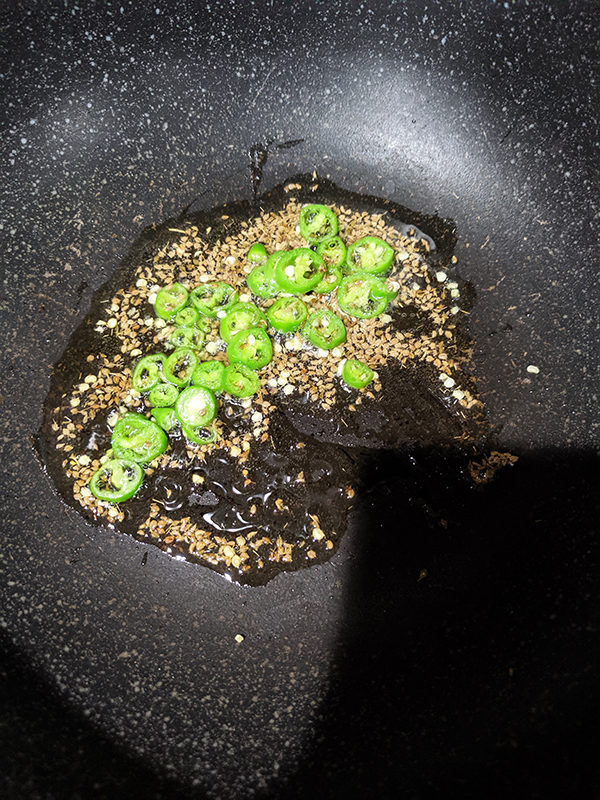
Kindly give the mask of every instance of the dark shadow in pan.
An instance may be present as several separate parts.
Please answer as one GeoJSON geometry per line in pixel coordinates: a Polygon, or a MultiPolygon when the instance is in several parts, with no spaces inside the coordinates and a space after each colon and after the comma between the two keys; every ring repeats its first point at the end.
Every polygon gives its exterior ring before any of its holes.
{"type": "Polygon", "coordinates": [[[467,480],[449,480],[457,465],[449,455],[379,453],[364,464],[364,478],[369,490],[361,495],[359,530],[354,534],[356,551],[330,689],[309,754],[287,786],[269,797],[302,798],[418,798],[477,797],[498,798],[597,797],[600,786],[595,729],[600,694],[597,681],[598,567],[597,535],[600,517],[600,460],[596,452],[545,451],[522,453],[517,465],[501,470],[489,485],[474,490],[467,480]]]}

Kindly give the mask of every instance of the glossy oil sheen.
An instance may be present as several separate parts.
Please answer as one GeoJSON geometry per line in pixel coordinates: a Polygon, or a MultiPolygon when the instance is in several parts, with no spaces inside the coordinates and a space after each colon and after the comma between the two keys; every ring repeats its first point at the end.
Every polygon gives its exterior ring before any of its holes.
{"type": "MultiPolygon", "coordinates": [[[[437,375],[422,366],[401,367],[390,364],[381,370],[383,389],[375,401],[366,401],[354,411],[347,409],[357,395],[339,382],[338,401],[328,413],[302,398],[276,398],[277,411],[271,415],[271,436],[265,443],[254,442],[247,465],[254,483],[247,489],[240,469],[229,455],[217,451],[208,457],[201,488],[192,480],[199,463],[188,459],[184,439],[176,432],[170,433],[170,448],[182,469],[163,468],[150,475],[134,498],[121,506],[126,518],[115,525],[123,532],[156,544],[142,526],[154,499],[173,520],[188,517],[198,526],[229,539],[257,530],[274,541],[281,536],[285,542],[309,542],[313,527],[307,514],[316,514],[327,537],[332,530],[334,547],[308,559],[305,549],[296,548],[291,561],[266,561],[264,566],[246,571],[216,566],[238,583],[263,584],[280,572],[310,566],[332,557],[348,524],[348,514],[354,504],[344,491],[350,486],[360,493],[364,458],[369,449],[396,448],[407,450],[427,447],[448,448],[463,435],[465,459],[484,443],[484,427],[468,419],[439,392],[437,375]],[[284,526],[275,504],[282,501],[291,510],[284,526]],[[306,477],[301,493],[293,483],[301,472],[306,477]]],[[[125,262],[95,296],[88,315],[72,337],[53,373],[52,384],[45,405],[45,421],[38,440],[47,468],[64,499],[80,511],[62,468],[63,454],[52,447],[51,415],[68,383],[85,370],[87,354],[100,351],[111,355],[110,347],[118,347],[116,337],[97,335],[93,327],[116,289],[127,285],[138,260],[165,243],[171,235],[169,220],[155,230],[146,231],[125,262]]],[[[298,199],[341,205],[354,210],[383,213],[398,230],[426,239],[432,250],[431,269],[450,269],[449,259],[454,243],[452,223],[416,214],[382,199],[350,193],[321,179],[316,193],[311,175],[296,176],[261,199],[261,208],[277,210],[289,199],[284,187],[290,183],[303,185],[298,199]]],[[[203,230],[211,228],[211,241],[236,233],[242,223],[252,217],[251,206],[241,203],[219,208],[185,219],[203,230]]],[[[74,452],[83,453],[91,438],[99,449],[89,452],[93,458],[108,444],[109,429],[106,419],[110,409],[105,409],[79,433],[74,452]]],[[[427,321],[415,309],[396,307],[391,324],[400,329],[427,334],[427,321]]],[[[227,430],[234,431],[241,422],[242,406],[229,400],[220,404],[219,416],[227,430]]],[[[188,550],[186,545],[175,542],[160,546],[170,555],[181,556],[215,568],[209,561],[188,550]]],[[[148,332],[144,349],[151,348],[152,332],[148,332]]],[[[454,478],[462,479],[459,468],[454,478]]]]}

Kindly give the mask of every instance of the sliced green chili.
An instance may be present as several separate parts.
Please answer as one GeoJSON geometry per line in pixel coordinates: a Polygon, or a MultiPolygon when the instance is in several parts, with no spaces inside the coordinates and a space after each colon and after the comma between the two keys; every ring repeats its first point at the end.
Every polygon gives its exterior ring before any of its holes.
{"type": "Polygon", "coordinates": [[[388,289],[384,281],[367,273],[354,273],[342,279],[337,291],[337,298],[340,309],[349,315],[361,318],[372,318],[384,312],[396,294],[388,289]]]}
{"type": "Polygon", "coordinates": [[[272,327],[279,332],[290,332],[295,330],[303,324],[308,315],[308,310],[306,304],[297,297],[281,297],[267,310],[267,317],[272,327]]]}
{"type": "Polygon", "coordinates": [[[199,312],[192,306],[188,306],[176,314],[174,321],[176,326],[181,327],[191,327],[197,324],[200,318],[199,312]]]}
{"type": "Polygon", "coordinates": [[[169,286],[161,288],[157,294],[154,306],[155,312],[160,318],[169,319],[180,311],[187,305],[189,296],[188,290],[180,283],[175,283],[169,286]]]}
{"type": "Polygon", "coordinates": [[[225,342],[229,342],[234,335],[240,331],[256,326],[265,321],[265,315],[257,306],[252,303],[246,302],[239,302],[234,305],[220,323],[219,330],[220,336],[225,342]]]}
{"type": "Polygon", "coordinates": [[[262,299],[269,299],[278,295],[281,290],[275,278],[275,269],[280,260],[285,257],[288,251],[280,250],[275,252],[267,259],[266,264],[256,266],[247,278],[247,283],[253,294],[262,299]]]}
{"type": "Polygon", "coordinates": [[[128,413],[117,422],[113,430],[111,441],[111,446],[116,457],[143,463],[149,462],[164,452],[168,444],[168,440],[163,430],[155,423],[140,414],[128,413]]]}
{"type": "Polygon", "coordinates": [[[137,462],[123,458],[114,458],[107,461],[95,472],[90,481],[89,487],[93,495],[99,500],[118,503],[128,500],[136,493],[142,483],[144,475],[143,470],[137,462]]]}
{"type": "Polygon", "coordinates": [[[393,249],[388,243],[376,236],[365,236],[348,247],[346,259],[346,273],[353,273],[359,271],[374,275],[380,275],[387,271],[392,265],[395,253],[393,249]]]}
{"type": "Polygon", "coordinates": [[[175,411],[178,418],[182,425],[192,429],[199,428],[204,428],[212,422],[216,416],[218,406],[216,398],[213,392],[205,387],[197,386],[190,386],[182,391],[177,400],[175,406],[175,411]]]}
{"type": "Polygon", "coordinates": [[[152,409],[151,413],[160,427],[167,432],[169,432],[178,424],[178,420],[174,408],[170,407],[158,407],[152,409]]]}
{"type": "Polygon", "coordinates": [[[290,251],[284,249],[282,250],[277,250],[271,254],[268,259],[265,268],[265,273],[268,279],[275,279],[275,270],[278,263],[289,254],[290,251]]]}
{"type": "Polygon", "coordinates": [[[304,294],[312,290],[318,285],[325,273],[326,269],[322,258],[314,251],[308,248],[296,248],[278,260],[274,272],[276,281],[281,290],[294,294],[304,294]]]}
{"type": "Polygon", "coordinates": [[[182,425],[182,430],[186,438],[187,439],[197,444],[204,445],[211,443],[217,440],[218,436],[216,427],[214,425],[209,427],[193,427],[182,425]]]}
{"type": "Polygon", "coordinates": [[[197,327],[182,326],[175,329],[168,340],[176,347],[187,347],[197,349],[201,348],[205,340],[205,335],[204,331],[197,327]]]}
{"type": "Polygon", "coordinates": [[[163,373],[166,380],[181,388],[186,386],[189,382],[196,367],[199,359],[191,348],[182,347],[177,349],[168,357],[163,369],[163,373]]]}
{"type": "Polygon", "coordinates": [[[201,315],[212,318],[216,317],[219,311],[226,311],[237,302],[238,294],[235,288],[228,284],[222,281],[202,284],[191,291],[190,299],[191,303],[201,315]]]}
{"type": "Polygon", "coordinates": [[[337,234],[339,226],[337,217],[333,211],[327,206],[318,204],[311,204],[305,206],[301,209],[299,219],[300,233],[310,244],[314,244],[337,234]]]}
{"type": "Polygon", "coordinates": [[[260,387],[260,381],[256,373],[250,368],[240,363],[230,365],[225,368],[223,386],[225,392],[235,397],[242,398],[247,398],[257,393],[260,387]]]}
{"type": "Polygon", "coordinates": [[[218,393],[223,390],[223,384],[225,367],[222,362],[215,360],[209,360],[198,364],[192,375],[192,384],[199,386],[204,387],[218,393]]]}
{"type": "Polygon", "coordinates": [[[179,392],[176,386],[170,383],[159,383],[151,389],[148,395],[148,401],[153,406],[163,407],[172,406],[177,399],[179,392]]]}
{"type": "Polygon", "coordinates": [[[154,354],[142,358],[137,364],[134,370],[132,378],[132,385],[134,389],[144,394],[149,391],[160,382],[165,362],[165,356],[162,354],[154,354]]]}
{"type": "Polygon", "coordinates": [[[257,242],[250,247],[247,254],[247,262],[253,267],[266,265],[269,256],[263,243],[257,242]]]}
{"type": "Polygon", "coordinates": [[[364,387],[371,383],[374,377],[374,371],[361,361],[356,359],[349,359],[345,361],[342,370],[342,380],[351,387],[359,389],[364,387]]]}
{"type": "Polygon", "coordinates": [[[227,356],[231,364],[240,363],[253,369],[259,369],[263,367],[271,361],[273,353],[272,343],[268,335],[262,328],[253,327],[246,330],[243,330],[233,336],[227,347],[227,356]]]}
{"type": "Polygon", "coordinates": [[[303,335],[316,347],[326,350],[330,350],[345,341],[346,337],[346,329],[342,320],[332,312],[327,309],[322,309],[311,314],[303,328],[303,335]]]}
{"type": "Polygon", "coordinates": [[[276,296],[280,290],[274,278],[267,277],[266,266],[260,265],[253,269],[247,277],[246,282],[252,294],[262,299],[268,299],[276,296]]]}
{"type": "Polygon", "coordinates": [[[317,248],[317,252],[322,258],[327,268],[342,268],[346,259],[347,249],[345,244],[339,236],[332,236],[320,242],[317,248]]]}
{"type": "Polygon", "coordinates": [[[332,292],[339,284],[343,276],[341,268],[336,266],[329,266],[321,281],[314,287],[313,291],[318,294],[326,294],[332,292]]]}

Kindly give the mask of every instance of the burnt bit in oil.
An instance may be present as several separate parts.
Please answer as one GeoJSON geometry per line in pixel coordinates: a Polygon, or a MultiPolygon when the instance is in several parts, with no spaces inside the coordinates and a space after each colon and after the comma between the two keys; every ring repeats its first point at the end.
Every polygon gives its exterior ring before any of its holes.
{"type": "MultiPolygon", "coordinates": [[[[481,457],[488,438],[485,411],[469,368],[471,348],[467,325],[471,289],[455,275],[453,249],[457,240],[452,222],[420,214],[378,198],[346,192],[313,174],[296,176],[260,198],[259,208],[250,202],[227,204],[208,212],[190,213],[146,229],[109,281],[95,293],[89,313],[72,336],[53,373],[36,446],[63,499],[95,524],[105,524],[157,546],[166,552],[215,569],[241,584],[263,584],[282,571],[297,569],[327,560],[336,551],[369,464],[377,451],[408,453],[425,448],[453,448],[463,475],[500,466],[511,459],[497,458],[492,466],[481,457]],[[250,400],[222,399],[217,420],[218,442],[203,446],[192,445],[176,432],[170,434],[168,451],[146,467],[144,484],[132,499],[118,506],[95,500],[86,486],[108,449],[115,420],[126,411],[149,412],[144,398],[131,389],[132,366],[143,355],[165,349],[172,327],[154,317],[151,298],[160,286],[179,280],[191,287],[207,279],[222,279],[237,286],[242,300],[247,293],[245,252],[254,241],[263,241],[269,251],[303,245],[295,226],[303,202],[320,202],[332,206],[339,216],[341,234],[348,242],[366,235],[378,235],[393,244],[397,259],[386,282],[399,296],[389,313],[370,320],[345,319],[348,341],[328,353],[307,348],[297,334],[272,335],[276,356],[261,372],[261,390],[250,400]],[[349,389],[339,378],[341,362],[348,357],[361,359],[376,371],[375,381],[363,391],[349,389]]],[[[226,360],[216,320],[207,334],[206,357],[226,360]]],[[[251,156],[257,191],[267,150],[254,147],[251,156]]],[[[312,311],[327,306],[332,298],[316,295],[306,299],[312,311]]]]}
{"type": "Polygon", "coordinates": [[[272,139],[262,143],[258,143],[251,146],[249,152],[250,164],[249,164],[252,189],[254,203],[258,198],[258,194],[262,180],[264,166],[266,165],[268,158],[268,151],[269,147],[272,143],[272,139]]]}

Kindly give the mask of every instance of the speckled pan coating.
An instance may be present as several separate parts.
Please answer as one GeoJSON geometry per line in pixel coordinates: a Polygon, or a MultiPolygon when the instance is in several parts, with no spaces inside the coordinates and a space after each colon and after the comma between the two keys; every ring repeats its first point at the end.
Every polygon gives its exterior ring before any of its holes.
{"type": "MultiPolygon", "coordinates": [[[[597,76],[598,7],[596,3],[333,3],[233,2],[139,3],[9,3],[2,11],[1,218],[2,260],[7,277],[2,304],[2,500],[2,627],[69,701],[115,738],[179,779],[209,788],[214,798],[245,797],[293,772],[315,730],[326,731],[331,659],[344,674],[344,648],[355,634],[347,610],[361,566],[360,531],[350,532],[333,562],[247,591],[104,530],[94,530],[58,501],[33,455],[30,436],[37,429],[51,366],[86,309],[92,291],[104,281],[144,226],[181,212],[252,194],[248,150],[268,150],[263,187],[314,168],[349,189],[383,195],[410,207],[456,220],[460,273],[473,281],[479,298],[472,318],[483,392],[504,446],[529,451],[555,447],[564,461],[567,448],[597,446],[597,276],[594,176],[598,173],[597,76]]],[[[551,724],[555,707],[568,702],[568,676],[580,686],[590,662],[569,637],[574,629],[585,631],[590,608],[578,593],[555,625],[545,602],[562,569],[584,586],[593,573],[583,521],[572,537],[565,519],[552,538],[556,561],[541,560],[535,547],[522,555],[532,568],[517,573],[499,539],[494,541],[497,569],[489,579],[504,612],[495,620],[502,644],[485,646],[478,708],[495,710],[498,693],[515,717],[532,703],[503,686],[511,647],[534,631],[534,652],[562,649],[577,661],[569,668],[560,660],[533,681],[551,724]],[[540,626],[508,623],[523,606],[540,608],[540,626]],[[517,576],[513,594],[503,594],[508,573],[517,576]]],[[[432,603],[455,632],[486,606],[490,584],[473,578],[489,568],[484,549],[469,558],[449,544],[439,574],[409,551],[395,587],[385,582],[373,586],[375,621],[391,608],[424,620],[432,603]],[[470,576],[474,586],[455,617],[449,611],[470,576]],[[429,579],[415,583],[420,567],[429,567],[429,579]]],[[[409,743],[430,732],[436,743],[454,741],[438,727],[436,705],[423,697],[424,716],[400,723],[409,743]]],[[[432,687],[476,663],[449,635],[443,670],[426,664],[432,687]]],[[[482,712],[474,724],[485,742],[489,725],[509,737],[507,721],[482,712]]],[[[356,772],[356,786],[377,782],[385,798],[386,775],[356,772]]],[[[409,652],[403,670],[420,663],[416,622],[409,652]]],[[[391,613],[392,628],[375,625],[383,641],[396,637],[398,615],[391,613]]],[[[406,673],[392,672],[398,694],[406,673]]],[[[417,770],[404,779],[422,788],[417,770]]],[[[484,636],[484,617],[471,634],[484,636]]]]}

